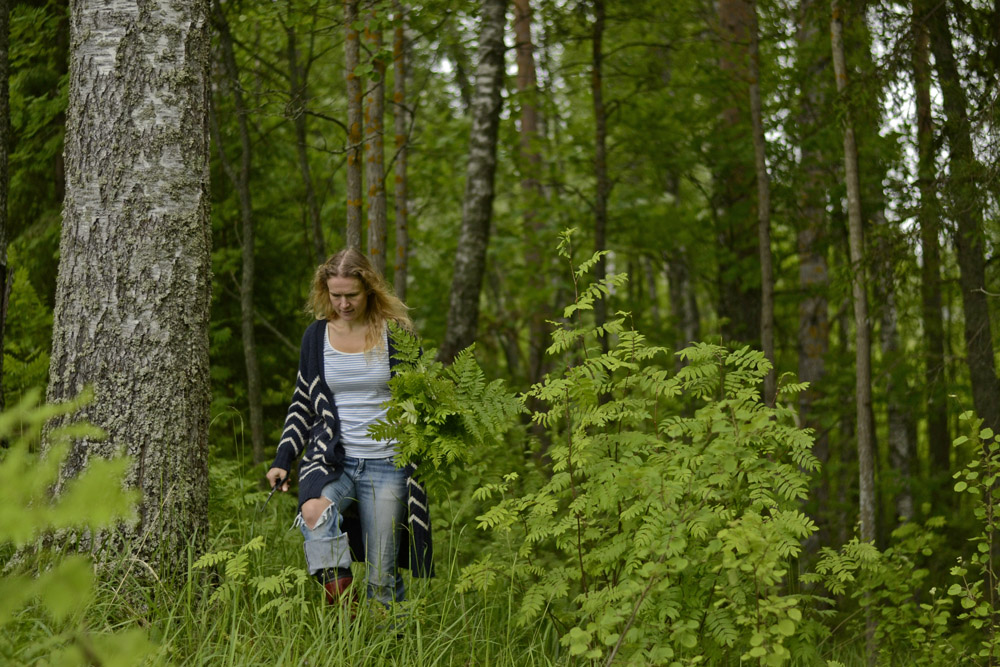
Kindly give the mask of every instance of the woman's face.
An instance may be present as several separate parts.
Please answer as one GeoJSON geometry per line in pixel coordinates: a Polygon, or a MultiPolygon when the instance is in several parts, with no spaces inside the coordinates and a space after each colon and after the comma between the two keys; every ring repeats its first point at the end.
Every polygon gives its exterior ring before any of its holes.
{"type": "Polygon", "coordinates": [[[366,293],[360,280],[353,277],[332,277],[327,280],[329,295],[333,309],[339,318],[348,321],[359,321],[365,316],[367,301],[366,293]]]}

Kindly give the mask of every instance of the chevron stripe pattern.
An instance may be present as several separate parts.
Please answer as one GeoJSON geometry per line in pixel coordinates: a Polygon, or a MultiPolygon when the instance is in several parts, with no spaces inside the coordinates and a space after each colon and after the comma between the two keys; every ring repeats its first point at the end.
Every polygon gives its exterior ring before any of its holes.
{"type": "MultiPolygon", "coordinates": [[[[345,450],[340,443],[340,423],[333,396],[323,376],[323,345],[326,328],[326,320],[317,320],[310,325],[303,336],[298,373],[273,466],[289,471],[298,459],[299,505],[311,498],[319,497],[324,486],[339,477],[345,450]]],[[[415,577],[433,577],[431,526],[427,493],[416,477],[416,465],[411,464],[407,470],[407,524],[401,532],[406,543],[400,546],[399,566],[410,568],[415,577]]],[[[390,357],[390,372],[396,364],[394,346],[391,336],[387,340],[390,357]]]]}

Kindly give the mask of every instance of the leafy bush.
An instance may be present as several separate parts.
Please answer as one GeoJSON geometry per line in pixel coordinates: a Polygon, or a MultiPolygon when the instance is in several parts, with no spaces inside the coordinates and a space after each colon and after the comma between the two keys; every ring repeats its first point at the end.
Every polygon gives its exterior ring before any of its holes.
{"type": "MultiPolygon", "coordinates": [[[[616,276],[581,289],[554,333],[549,353],[569,360],[563,373],[550,375],[528,393],[544,405],[532,418],[550,430],[552,441],[545,454],[552,464],[541,483],[510,475],[477,491],[480,499],[496,503],[478,518],[480,527],[508,535],[517,564],[513,579],[521,600],[518,622],[525,625],[547,615],[562,631],[562,641],[571,654],[594,660],[671,664],[757,659],[764,664],[780,664],[791,656],[787,645],[803,618],[799,596],[781,593],[788,560],[799,554],[801,541],[816,529],[800,509],[811,473],[817,469],[810,434],[795,427],[789,409],[764,406],[757,389],[771,366],[760,352],[700,344],[680,352],[688,364],[673,376],[659,363],[668,361],[665,349],[648,345],[641,333],[626,329],[624,313],[599,328],[580,321],[596,300],[625,280],[616,276]],[[606,354],[599,351],[597,336],[618,340],[606,354]]],[[[464,570],[461,589],[488,588],[503,575],[498,554],[485,556],[464,570]]],[[[599,259],[597,254],[573,272],[578,282],[599,259]]],[[[569,232],[560,244],[560,254],[572,263],[569,232]]],[[[785,395],[802,387],[788,386],[785,395]]]]}
{"type": "MultiPolygon", "coordinates": [[[[64,404],[38,406],[40,392],[34,389],[16,406],[0,414],[0,438],[11,438],[10,448],[0,450],[0,485],[9,501],[0,506],[0,543],[8,558],[18,549],[33,544],[48,531],[80,528],[96,530],[133,515],[136,493],[122,489],[122,480],[130,461],[125,458],[91,460],[83,473],[67,483],[57,499],[50,492],[73,438],[98,438],[101,430],[82,422],[71,423],[46,433],[49,446],[43,457],[34,453],[43,426],[50,418],[73,413],[92,398],[89,393],[64,404]]],[[[15,664],[45,659],[52,664],[135,665],[149,652],[149,643],[140,629],[117,633],[91,633],[85,626],[82,615],[93,599],[93,576],[90,561],[83,555],[68,555],[23,551],[17,565],[8,562],[0,584],[0,662],[15,664]]]]}
{"type": "Polygon", "coordinates": [[[423,351],[414,338],[392,324],[399,363],[389,384],[392,396],[385,419],[371,428],[371,434],[378,440],[397,440],[397,465],[403,466],[412,462],[419,464],[421,481],[433,492],[445,490],[462,473],[474,452],[501,446],[503,437],[523,410],[522,402],[508,390],[502,380],[487,381],[474,356],[474,345],[462,350],[448,367],[434,359],[434,351],[423,351]]]}

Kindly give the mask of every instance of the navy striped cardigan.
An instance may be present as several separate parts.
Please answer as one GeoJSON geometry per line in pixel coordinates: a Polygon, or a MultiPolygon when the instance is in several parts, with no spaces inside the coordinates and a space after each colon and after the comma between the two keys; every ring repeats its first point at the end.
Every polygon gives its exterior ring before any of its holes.
{"type": "MultiPolygon", "coordinates": [[[[303,336],[296,385],[272,467],[290,470],[293,462],[302,455],[299,467],[299,507],[308,499],[320,497],[323,486],[341,476],[345,451],[340,439],[340,422],[332,394],[324,376],[323,351],[327,320],[318,320],[309,325],[303,336]]],[[[433,577],[431,530],[426,492],[413,476],[415,465],[407,467],[407,524],[401,532],[404,541],[400,545],[397,566],[411,569],[414,576],[433,577]]],[[[345,516],[344,526],[357,561],[365,558],[357,550],[362,544],[358,522],[345,516]]],[[[393,374],[396,363],[394,342],[390,334],[387,338],[390,370],[393,374]]]]}

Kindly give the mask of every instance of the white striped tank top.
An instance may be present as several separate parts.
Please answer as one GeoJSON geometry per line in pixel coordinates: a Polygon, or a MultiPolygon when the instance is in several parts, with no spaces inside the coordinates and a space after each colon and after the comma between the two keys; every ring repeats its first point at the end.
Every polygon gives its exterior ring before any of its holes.
{"type": "Polygon", "coordinates": [[[387,383],[391,375],[387,351],[383,348],[373,350],[368,353],[345,353],[333,348],[328,335],[324,335],[324,373],[326,381],[333,395],[340,421],[341,439],[346,455],[355,458],[387,458],[395,455],[394,442],[375,441],[368,435],[368,428],[385,416],[388,410],[381,405],[391,397],[387,383]]]}

